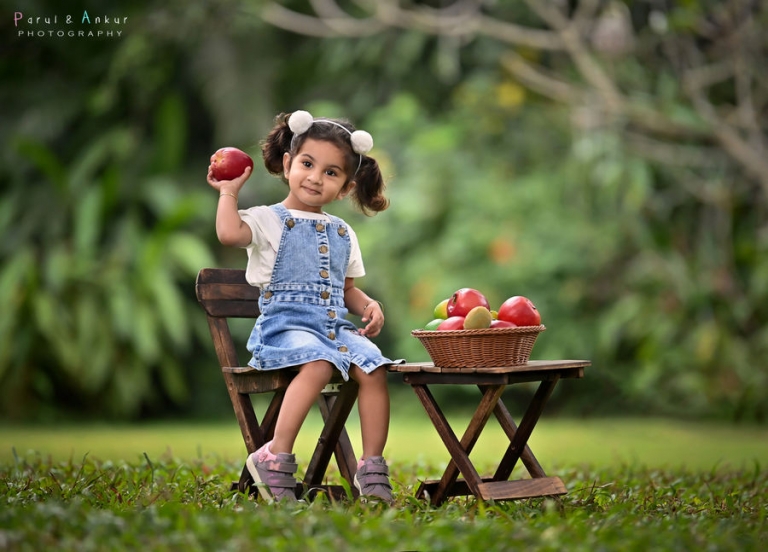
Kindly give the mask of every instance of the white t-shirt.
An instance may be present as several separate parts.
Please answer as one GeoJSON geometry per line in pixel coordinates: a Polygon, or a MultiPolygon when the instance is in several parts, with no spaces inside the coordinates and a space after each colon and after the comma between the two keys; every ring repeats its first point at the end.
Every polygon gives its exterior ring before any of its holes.
{"type": "MultiPolygon", "coordinates": [[[[246,280],[253,286],[262,287],[270,282],[282,233],[282,222],[277,214],[268,206],[256,206],[248,209],[239,210],[240,217],[250,227],[252,234],[252,241],[246,248],[248,259],[246,270],[246,280]]],[[[350,258],[347,270],[346,277],[357,278],[364,276],[365,271],[358,241],[355,233],[351,227],[347,224],[351,247],[350,258]]],[[[326,213],[316,213],[297,210],[289,210],[290,214],[297,219],[306,219],[331,221],[326,213]]]]}

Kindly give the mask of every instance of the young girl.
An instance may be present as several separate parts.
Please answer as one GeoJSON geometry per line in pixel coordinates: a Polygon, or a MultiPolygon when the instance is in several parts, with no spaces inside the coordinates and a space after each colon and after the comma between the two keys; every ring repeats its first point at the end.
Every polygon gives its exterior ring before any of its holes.
{"type": "Polygon", "coordinates": [[[364,213],[383,211],[388,207],[382,175],[375,160],[365,154],[373,147],[370,135],[341,120],[314,119],[305,110],[276,116],[275,125],[262,145],[263,162],[270,174],[281,175],[288,186],[288,195],[281,203],[238,211],[237,196],[252,170],[231,181],[217,181],[208,170],[208,183],[220,193],[216,218],[216,232],[221,244],[246,248],[249,257],[245,276],[250,284],[261,288],[260,313],[246,346],[252,355],[249,365],[261,371],[297,367],[298,373],[288,387],[275,427],[274,439],[247,457],[246,465],[264,498],[296,500],[294,441],[311,407],[336,370],[340,371],[344,379],[353,378],[359,385],[358,403],[363,450],[354,482],[361,495],[392,501],[387,464],[382,456],[388,433],[390,411],[386,365],[393,363],[368,339],[379,335],[385,319],[380,304],[355,286],[355,278],[365,275],[356,235],[344,221],[323,211],[324,206],[349,195],[364,213]],[[364,326],[358,330],[346,317],[348,312],[359,315],[364,326]]]}

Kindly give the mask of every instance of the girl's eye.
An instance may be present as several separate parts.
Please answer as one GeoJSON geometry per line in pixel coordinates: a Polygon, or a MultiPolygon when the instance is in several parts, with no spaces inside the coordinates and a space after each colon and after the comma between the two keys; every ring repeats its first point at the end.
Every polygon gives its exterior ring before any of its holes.
{"type": "Polygon", "coordinates": [[[336,171],[330,169],[326,171],[326,174],[330,176],[336,176],[336,171]]]}
{"type": "Polygon", "coordinates": [[[303,161],[303,165],[308,168],[311,168],[312,165],[310,161],[303,161]]]}

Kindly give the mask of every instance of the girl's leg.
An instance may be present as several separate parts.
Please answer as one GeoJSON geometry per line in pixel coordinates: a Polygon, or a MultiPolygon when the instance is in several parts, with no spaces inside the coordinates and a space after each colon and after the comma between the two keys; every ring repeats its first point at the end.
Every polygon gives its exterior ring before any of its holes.
{"type": "Polygon", "coordinates": [[[301,366],[297,375],[288,386],[276,423],[274,438],[269,447],[271,454],[286,453],[291,453],[298,433],[308,413],[325,386],[330,382],[334,369],[329,362],[321,360],[308,363],[301,366]]]}
{"type": "Polygon", "coordinates": [[[371,373],[367,374],[357,366],[353,365],[350,371],[350,376],[359,384],[358,399],[358,406],[361,428],[363,450],[362,459],[374,456],[382,456],[387,441],[390,417],[390,403],[387,382],[387,372],[386,367],[379,367],[371,373]]]}

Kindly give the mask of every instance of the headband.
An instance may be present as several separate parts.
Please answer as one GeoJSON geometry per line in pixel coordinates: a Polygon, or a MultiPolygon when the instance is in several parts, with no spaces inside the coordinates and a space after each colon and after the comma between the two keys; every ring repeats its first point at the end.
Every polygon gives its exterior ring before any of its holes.
{"type": "Polygon", "coordinates": [[[310,113],[306,111],[299,110],[292,113],[289,118],[288,123],[289,128],[294,134],[294,138],[308,131],[311,126],[315,123],[326,123],[334,125],[346,131],[350,136],[351,149],[361,157],[355,174],[359,169],[362,162],[362,156],[371,150],[373,146],[373,141],[372,137],[368,132],[361,130],[351,131],[343,125],[333,120],[321,118],[315,120],[310,113]]]}

